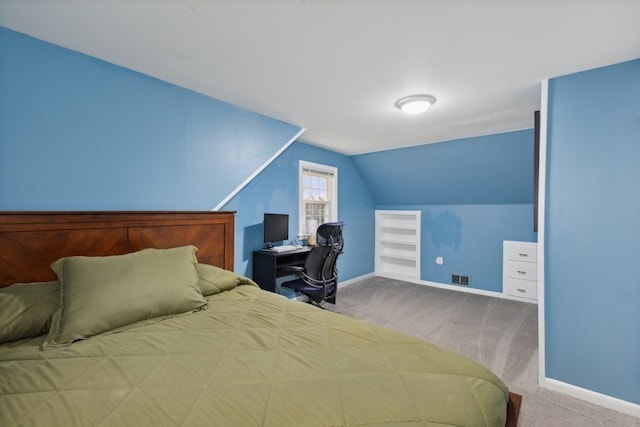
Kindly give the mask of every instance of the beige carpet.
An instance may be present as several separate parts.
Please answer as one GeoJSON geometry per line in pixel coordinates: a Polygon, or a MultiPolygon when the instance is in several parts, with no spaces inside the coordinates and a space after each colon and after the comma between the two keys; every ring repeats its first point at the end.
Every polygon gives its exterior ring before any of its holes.
{"type": "Polygon", "coordinates": [[[377,277],[373,277],[339,289],[336,307],[327,303],[327,308],[349,316],[385,326],[410,334],[458,352],[479,362],[491,369],[505,381],[512,391],[523,395],[519,426],[570,427],[604,426],[609,427],[640,427],[640,419],[636,418],[538,387],[537,305],[435,288],[377,277]]]}

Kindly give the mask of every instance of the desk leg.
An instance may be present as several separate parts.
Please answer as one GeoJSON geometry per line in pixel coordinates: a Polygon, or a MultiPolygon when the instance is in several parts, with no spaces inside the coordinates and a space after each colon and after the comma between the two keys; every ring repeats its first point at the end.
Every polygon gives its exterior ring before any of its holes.
{"type": "Polygon", "coordinates": [[[276,293],[276,272],[275,257],[254,252],[253,263],[253,275],[252,279],[263,289],[272,292],[276,293]]]}

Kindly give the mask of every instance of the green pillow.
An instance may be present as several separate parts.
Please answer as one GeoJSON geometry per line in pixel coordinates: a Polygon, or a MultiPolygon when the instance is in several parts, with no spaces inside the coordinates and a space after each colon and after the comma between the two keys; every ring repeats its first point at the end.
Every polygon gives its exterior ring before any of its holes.
{"type": "Polygon", "coordinates": [[[199,286],[203,295],[207,296],[219,293],[237,287],[239,281],[239,277],[236,273],[208,264],[198,264],[197,269],[199,277],[199,286]]]}
{"type": "Polygon", "coordinates": [[[59,282],[48,282],[20,283],[0,289],[0,336],[0,344],[45,334],[49,331],[52,318],[59,306],[59,282]]]}
{"type": "Polygon", "coordinates": [[[198,286],[196,246],[185,246],[171,249],[146,249],[124,255],[97,257],[74,256],[62,258],[52,264],[52,268],[56,273],[61,284],[60,309],[55,313],[49,333],[42,348],[63,346],[101,333],[121,330],[137,322],[194,311],[204,307],[206,302],[198,286]]]}
{"type": "Polygon", "coordinates": [[[220,293],[234,288],[241,285],[250,285],[259,287],[257,284],[247,277],[241,276],[231,271],[207,264],[198,264],[197,269],[199,277],[199,286],[204,296],[208,296],[220,293]]]}

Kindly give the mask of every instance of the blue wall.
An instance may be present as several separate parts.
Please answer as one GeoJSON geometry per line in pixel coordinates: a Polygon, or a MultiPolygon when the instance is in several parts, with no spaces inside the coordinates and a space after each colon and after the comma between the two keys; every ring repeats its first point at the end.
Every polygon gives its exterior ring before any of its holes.
{"type": "MultiPolygon", "coordinates": [[[[215,206],[293,137],[300,129],[132,71],[0,27],[0,189],[0,210],[108,210],[131,209],[207,210],[215,206]]],[[[531,239],[530,224],[532,131],[523,131],[350,157],[301,143],[292,145],[222,208],[237,211],[236,271],[251,275],[251,252],[262,246],[262,213],[267,212],[290,212],[292,237],[297,231],[297,203],[298,163],[300,159],[336,166],[339,170],[339,217],[346,221],[346,251],[339,264],[343,281],[373,272],[374,254],[374,208],[403,202],[423,210],[423,280],[447,282],[448,268],[471,275],[473,287],[497,291],[500,282],[502,239],[531,239]],[[434,268],[433,257],[445,255],[445,268],[434,268]],[[460,240],[452,245],[451,232],[460,240]]]]}
{"type": "Polygon", "coordinates": [[[549,84],[545,260],[546,376],[551,378],[628,401],[640,404],[640,192],[637,187],[640,182],[640,118],[638,107],[640,96],[640,59],[633,61],[553,79],[549,84]]]}
{"type": "Polygon", "coordinates": [[[295,237],[299,231],[298,196],[298,186],[299,160],[310,161],[338,168],[338,218],[345,221],[344,233],[345,243],[344,254],[339,257],[338,266],[342,281],[370,273],[374,270],[374,201],[352,164],[349,157],[300,142],[296,142],[286,150],[242,191],[225,205],[223,209],[238,211],[237,220],[242,226],[236,228],[236,241],[243,243],[236,248],[235,260],[236,270],[251,277],[252,265],[252,251],[262,249],[263,243],[263,212],[286,213],[290,215],[290,237],[295,237]]]}
{"type": "MultiPolygon", "coordinates": [[[[0,210],[207,210],[213,208],[284,145],[300,130],[295,127],[126,69],[0,27],[0,169],[0,210]]],[[[532,131],[523,131],[358,156],[352,158],[298,142],[291,146],[221,209],[237,210],[236,271],[251,276],[251,252],[262,247],[262,213],[285,212],[291,214],[291,236],[297,235],[297,203],[298,161],[302,159],[338,167],[339,196],[338,215],[345,223],[346,254],[338,261],[343,281],[373,272],[374,259],[374,208],[393,202],[424,203],[423,273],[422,280],[447,282],[448,268],[472,275],[472,287],[497,291],[501,282],[501,239],[517,235],[530,239],[528,207],[503,205],[499,203],[531,203],[531,181],[532,131]],[[456,232],[462,240],[452,247],[443,235],[456,232]],[[445,268],[432,268],[435,255],[445,255],[445,268]],[[441,219],[452,215],[460,224],[455,231],[441,219]],[[456,164],[453,172],[447,165],[456,164]],[[487,207],[480,203],[497,203],[487,207]]]]}
{"type": "Polygon", "coordinates": [[[470,276],[470,288],[502,293],[502,262],[503,240],[536,241],[536,235],[533,231],[533,205],[450,205],[446,206],[398,205],[379,207],[385,209],[405,209],[421,211],[421,280],[445,284],[450,284],[451,274],[461,274],[470,276]],[[444,265],[436,265],[434,259],[441,255],[444,259],[444,265]]]}
{"type": "MultiPolygon", "coordinates": [[[[0,27],[0,210],[211,209],[297,134],[298,128],[140,74],[0,27]]],[[[636,187],[640,179],[640,121],[636,102],[640,97],[640,60],[554,79],[550,82],[549,109],[546,232],[546,376],[640,404],[640,285],[640,197],[636,187]]],[[[292,213],[292,235],[297,232],[297,166],[300,159],[336,166],[339,170],[339,217],[345,221],[346,252],[339,267],[344,281],[373,271],[374,225],[373,209],[418,209],[422,211],[422,280],[447,283],[450,271],[470,274],[473,288],[499,290],[502,240],[537,240],[532,228],[532,130],[509,133],[349,157],[297,142],[290,147],[223,208],[237,210],[236,271],[246,274],[251,271],[250,253],[262,245],[262,212],[279,211],[292,213]],[[433,263],[436,255],[446,258],[442,268],[433,263]]]]}
{"type": "Polygon", "coordinates": [[[502,293],[502,274],[503,240],[528,241],[536,241],[537,236],[533,231],[533,207],[530,203],[520,205],[462,205],[422,207],[422,222],[426,235],[422,242],[422,255],[421,260],[422,276],[424,280],[448,284],[452,273],[462,274],[470,277],[469,287],[502,293]],[[443,256],[445,263],[441,267],[435,264],[436,256],[443,256]]]}
{"type": "Polygon", "coordinates": [[[502,240],[537,241],[537,234],[533,230],[533,155],[534,139],[533,130],[519,131],[359,155],[353,157],[354,163],[377,201],[376,209],[399,209],[420,210],[422,222],[421,255],[421,280],[449,284],[452,272],[470,276],[470,288],[502,293],[502,240]],[[439,266],[434,263],[437,256],[444,257],[444,265],[439,266]]]}
{"type": "MultiPolygon", "coordinates": [[[[358,155],[353,157],[355,165],[379,205],[398,205],[403,204],[426,205],[513,204],[533,204],[533,160],[534,140],[533,129],[519,131],[450,141],[358,155]]],[[[530,119],[533,127],[533,111],[530,119]]]]}
{"type": "MultiPolygon", "coordinates": [[[[0,27],[0,194],[0,210],[208,210],[213,208],[297,134],[300,128],[251,112],[129,70],[0,27]]],[[[294,143],[221,209],[237,210],[235,271],[251,276],[251,252],[262,247],[262,216],[264,212],[286,212],[291,214],[291,237],[297,234],[298,159],[337,166],[339,179],[339,217],[345,221],[345,253],[339,261],[341,280],[347,280],[373,271],[373,200],[348,157],[301,143],[294,143]]]]}
{"type": "Polygon", "coordinates": [[[208,210],[215,206],[298,132],[300,128],[254,113],[126,69],[0,27],[0,210],[208,210]]]}

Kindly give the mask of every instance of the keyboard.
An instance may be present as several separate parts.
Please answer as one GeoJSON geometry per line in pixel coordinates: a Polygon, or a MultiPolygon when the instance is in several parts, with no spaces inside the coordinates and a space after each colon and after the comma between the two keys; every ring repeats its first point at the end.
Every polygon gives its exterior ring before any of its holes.
{"type": "Polygon", "coordinates": [[[285,252],[294,251],[300,249],[300,246],[292,245],[284,245],[280,246],[275,246],[270,249],[272,252],[276,252],[280,253],[281,252],[285,252]]]}

